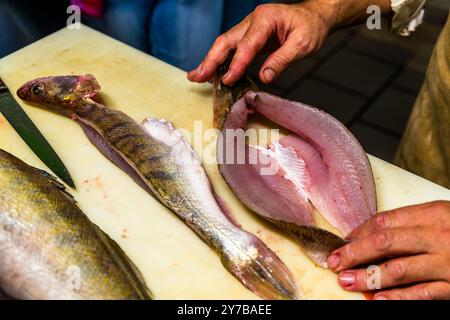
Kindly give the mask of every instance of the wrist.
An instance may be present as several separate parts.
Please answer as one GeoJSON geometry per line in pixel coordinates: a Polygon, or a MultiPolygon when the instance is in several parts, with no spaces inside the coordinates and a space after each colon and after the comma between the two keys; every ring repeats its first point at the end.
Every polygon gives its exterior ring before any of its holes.
{"type": "Polygon", "coordinates": [[[298,5],[300,5],[316,12],[325,20],[328,26],[329,30],[332,30],[347,26],[357,22],[363,21],[367,16],[367,8],[372,5],[377,5],[380,9],[382,14],[387,14],[391,12],[391,0],[307,0],[298,5]]]}
{"type": "Polygon", "coordinates": [[[318,17],[322,19],[326,26],[328,31],[330,31],[336,28],[338,23],[337,6],[336,2],[340,2],[335,0],[306,0],[297,5],[301,7],[315,13],[318,17]]]}

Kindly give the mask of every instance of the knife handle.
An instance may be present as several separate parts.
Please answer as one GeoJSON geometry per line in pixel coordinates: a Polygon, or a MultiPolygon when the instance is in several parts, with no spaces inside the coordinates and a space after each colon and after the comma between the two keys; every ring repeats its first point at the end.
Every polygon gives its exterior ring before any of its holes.
{"type": "Polygon", "coordinates": [[[8,89],[4,83],[3,83],[1,79],[0,80],[0,93],[3,93],[8,91],[8,89]]]}

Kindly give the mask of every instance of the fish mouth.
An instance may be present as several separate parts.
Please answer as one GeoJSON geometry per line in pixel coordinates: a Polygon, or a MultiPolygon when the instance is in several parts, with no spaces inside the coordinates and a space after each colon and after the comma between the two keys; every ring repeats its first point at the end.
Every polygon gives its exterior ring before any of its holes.
{"type": "Polygon", "coordinates": [[[46,84],[50,79],[51,81],[52,77],[41,77],[29,81],[22,85],[17,91],[17,96],[23,100],[30,102],[39,102],[39,99],[40,95],[44,94],[45,92],[48,88],[46,88],[46,84]]]}
{"type": "Polygon", "coordinates": [[[31,93],[31,88],[35,86],[37,84],[38,80],[38,79],[27,82],[17,90],[17,96],[22,99],[27,101],[30,97],[31,93]]]}
{"type": "Polygon", "coordinates": [[[25,100],[25,92],[26,88],[22,87],[18,89],[17,92],[17,96],[22,99],[25,100]]]}

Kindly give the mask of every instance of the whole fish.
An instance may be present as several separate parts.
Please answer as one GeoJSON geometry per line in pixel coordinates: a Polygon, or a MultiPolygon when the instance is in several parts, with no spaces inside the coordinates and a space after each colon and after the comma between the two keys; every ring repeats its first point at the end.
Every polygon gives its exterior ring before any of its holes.
{"type": "Polygon", "coordinates": [[[248,77],[244,76],[232,87],[223,84],[221,78],[228,68],[228,63],[224,63],[219,69],[213,81],[214,111],[214,124],[221,132],[217,147],[219,168],[222,175],[238,198],[249,208],[289,233],[299,242],[308,256],[319,265],[325,267],[327,258],[331,252],[347,243],[347,241],[329,232],[316,227],[313,214],[316,209],[335,227],[346,236],[355,228],[371,217],[376,211],[375,186],[370,164],[366,154],[356,139],[339,121],[322,111],[306,105],[282,99],[257,90],[255,86],[248,77]],[[266,147],[248,145],[245,141],[245,135],[238,133],[246,129],[248,118],[255,112],[288,130],[290,134],[266,147]],[[246,161],[239,162],[238,154],[246,161]],[[268,174],[267,168],[276,168],[268,174]]]}
{"type": "Polygon", "coordinates": [[[300,297],[300,293],[290,272],[284,264],[263,242],[253,235],[243,230],[234,223],[227,209],[216,196],[200,161],[189,144],[171,124],[163,120],[147,119],[141,126],[121,111],[113,110],[90,99],[101,89],[93,75],[85,76],[67,76],[40,78],[27,83],[18,90],[18,94],[22,99],[39,104],[69,116],[80,124],[91,141],[103,154],[128,174],[141,186],[177,215],[213,249],[220,255],[223,265],[249,289],[265,299],[295,299],[300,297]]]}
{"type": "Polygon", "coordinates": [[[85,214],[79,209],[74,200],[61,184],[46,172],[32,167],[0,148],[0,296],[20,299],[151,299],[151,294],[139,272],[118,245],[89,220],[85,214]]]}

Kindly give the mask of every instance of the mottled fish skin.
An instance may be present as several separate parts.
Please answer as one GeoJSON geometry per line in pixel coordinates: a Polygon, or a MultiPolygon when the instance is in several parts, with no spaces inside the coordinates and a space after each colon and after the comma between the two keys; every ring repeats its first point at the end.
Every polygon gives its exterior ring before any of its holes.
{"type": "Polygon", "coordinates": [[[348,243],[348,241],[332,233],[314,226],[300,225],[283,221],[270,219],[266,218],[271,222],[291,235],[301,246],[307,256],[318,265],[324,268],[328,268],[327,259],[332,252],[348,243]]]}
{"type": "Polygon", "coordinates": [[[164,204],[176,212],[180,218],[184,221],[207,243],[218,252],[225,267],[240,280],[245,286],[265,299],[299,299],[299,293],[292,275],[280,259],[256,237],[238,227],[224,212],[217,200],[211,185],[199,159],[193,149],[180,133],[166,120],[148,119],[142,124],[148,135],[165,147],[161,158],[156,161],[153,173],[149,178],[155,192],[164,204]]]}
{"type": "Polygon", "coordinates": [[[138,183],[178,216],[189,226],[213,249],[219,254],[225,267],[249,289],[265,299],[299,299],[301,294],[290,271],[276,255],[256,237],[238,227],[229,220],[217,201],[203,167],[191,147],[173,127],[170,123],[154,119],[146,120],[142,126],[122,112],[108,108],[90,99],[94,94],[82,90],[77,94],[79,88],[92,88],[96,93],[99,89],[98,84],[78,84],[72,77],[82,82],[96,82],[93,76],[83,76],[52,77],[33,80],[20,88],[17,93],[22,99],[42,105],[71,117],[81,124],[87,135],[103,154],[128,173],[138,183]],[[193,162],[189,164],[180,163],[173,156],[175,150],[192,155],[193,162]],[[69,85],[61,85],[65,78],[69,85]],[[52,96],[48,96],[48,91],[53,92],[52,96]]]}
{"type": "Polygon", "coordinates": [[[220,130],[222,130],[234,103],[243,97],[246,92],[257,90],[256,84],[248,77],[244,76],[240,79],[232,86],[225,85],[221,80],[228,70],[228,67],[231,62],[231,58],[219,67],[212,81],[213,85],[213,105],[214,127],[220,130]]]}
{"type": "Polygon", "coordinates": [[[45,172],[29,166],[9,153],[0,149],[0,289],[9,297],[17,299],[109,299],[114,300],[123,299],[132,300],[151,299],[151,293],[139,272],[118,245],[89,220],[85,214],[79,209],[74,200],[57,180],[45,172]]]}
{"type": "MultiPolygon", "coordinates": [[[[285,186],[279,185],[274,189],[272,197],[265,197],[260,194],[269,194],[271,191],[266,177],[257,178],[251,173],[255,166],[238,164],[227,164],[222,161],[225,157],[227,146],[218,144],[218,158],[220,172],[238,198],[249,208],[273,223],[295,238],[304,251],[314,262],[323,267],[327,267],[326,260],[331,252],[348,242],[344,239],[327,231],[314,226],[314,222],[305,225],[298,222],[302,220],[307,222],[313,215],[313,208],[301,201],[297,211],[302,215],[295,221],[289,218],[295,216],[295,212],[280,212],[284,207],[287,211],[292,200],[277,192],[285,186]],[[250,178],[256,178],[253,182],[261,188],[261,193],[252,196],[250,189],[241,186],[244,179],[244,185],[252,184],[250,178]]],[[[227,131],[235,129],[244,129],[247,123],[248,116],[255,112],[260,112],[254,106],[247,103],[248,97],[252,97],[258,93],[253,82],[247,76],[243,76],[235,86],[225,86],[221,81],[222,76],[228,71],[229,61],[220,67],[213,81],[214,107],[214,126],[221,131],[220,143],[227,140],[227,131]]],[[[370,210],[368,216],[374,213],[372,194],[369,193],[370,210]]],[[[368,189],[373,190],[373,176],[368,173],[366,180],[372,177],[372,181],[368,181],[368,189]]],[[[253,147],[247,147],[246,153],[251,151],[253,147]]],[[[281,184],[288,185],[292,181],[287,181],[281,184]]],[[[368,160],[363,165],[368,166],[368,160]]],[[[357,220],[353,223],[361,223],[357,220]]],[[[260,152],[261,148],[255,151],[260,152]]],[[[283,126],[283,122],[278,124],[283,126]]],[[[371,172],[369,163],[369,173],[371,172]]]]}

